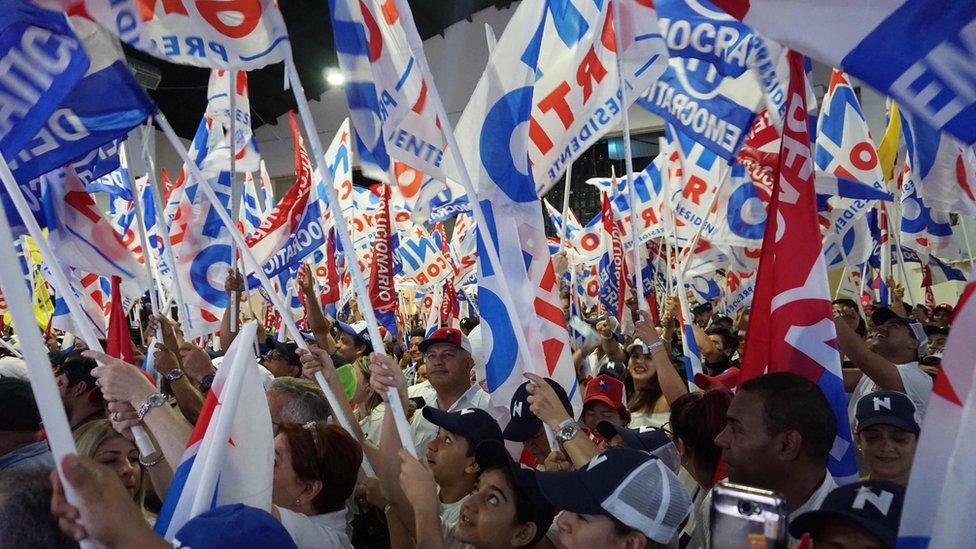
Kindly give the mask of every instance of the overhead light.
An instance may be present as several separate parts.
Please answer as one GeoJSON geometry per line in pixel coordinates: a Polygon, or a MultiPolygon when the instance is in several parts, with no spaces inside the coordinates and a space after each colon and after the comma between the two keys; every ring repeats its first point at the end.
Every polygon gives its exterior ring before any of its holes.
{"type": "Polygon", "coordinates": [[[344,85],[345,81],[345,77],[343,73],[339,70],[335,68],[328,68],[324,71],[326,82],[331,86],[336,87],[340,87],[344,85]]]}

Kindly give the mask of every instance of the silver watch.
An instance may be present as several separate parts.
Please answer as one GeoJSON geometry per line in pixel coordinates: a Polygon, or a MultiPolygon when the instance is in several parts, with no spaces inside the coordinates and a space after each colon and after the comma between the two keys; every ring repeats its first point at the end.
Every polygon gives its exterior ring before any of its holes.
{"type": "Polygon", "coordinates": [[[570,418],[560,422],[559,429],[556,433],[556,438],[559,443],[564,444],[576,436],[580,431],[580,425],[574,420],[570,418]]]}
{"type": "Polygon", "coordinates": [[[139,406],[137,412],[138,421],[142,421],[143,419],[152,408],[159,407],[166,403],[166,396],[160,393],[152,393],[147,398],[146,402],[139,406]]]}
{"type": "Polygon", "coordinates": [[[166,374],[165,377],[166,381],[171,384],[185,376],[185,374],[182,370],[178,369],[174,369],[166,374]]]}

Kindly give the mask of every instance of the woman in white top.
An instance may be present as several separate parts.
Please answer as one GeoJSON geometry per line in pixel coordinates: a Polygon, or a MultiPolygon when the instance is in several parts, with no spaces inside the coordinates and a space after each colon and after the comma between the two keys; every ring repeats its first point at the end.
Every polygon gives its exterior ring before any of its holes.
{"type": "MultiPolygon", "coordinates": [[[[657,374],[654,352],[660,344],[655,345],[659,339],[649,345],[638,339],[626,348],[628,358],[625,385],[628,385],[628,394],[627,407],[631,416],[628,426],[634,428],[646,426],[661,427],[669,421],[670,411],[667,400],[664,395],[657,374]]],[[[668,360],[666,353],[660,352],[664,360],[668,360]]]]}
{"type": "Polygon", "coordinates": [[[354,362],[353,366],[356,376],[357,384],[352,400],[354,411],[367,441],[378,446],[383,419],[386,407],[381,396],[373,390],[370,383],[369,357],[361,357],[354,362]]]}
{"type": "Polygon", "coordinates": [[[272,499],[274,516],[279,519],[299,548],[351,548],[346,529],[346,501],[352,494],[363,457],[361,446],[340,427],[319,422],[310,422],[305,425],[282,423],[275,439],[275,462],[272,499]]]}

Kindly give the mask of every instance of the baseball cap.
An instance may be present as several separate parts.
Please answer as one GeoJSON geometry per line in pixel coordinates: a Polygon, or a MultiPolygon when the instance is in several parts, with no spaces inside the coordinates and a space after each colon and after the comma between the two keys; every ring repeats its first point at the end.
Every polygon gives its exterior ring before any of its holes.
{"type": "Polygon", "coordinates": [[[701,390],[706,391],[712,389],[721,389],[733,391],[737,388],[740,371],[739,367],[731,367],[714,376],[710,376],[703,373],[696,373],[694,377],[694,382],[701,390]]]}
{"type": "Polygon", "coordinates": [[[933,314],[938,311],[943,310],[951,315],[954,310],[953,306],[947,303],[939,304],[932,309],[933,314]]]}
{"type": "Polygon", "coordinates": [[[532,513],[532,521],[536,526],[536,534],[529,546],[541,540],[547,533],[555,517],[555,510],[552,505],[545,497],[539,488],[535,470],[514,461],[502,443],[494,440],[488,440],[478,445],[475,451],[476,461],[482,471],[491,468],[502,468],[507,467],[511,474],[516,490],[529,502],[532,513]]]}
{"type": "Polygon", "coordinates": [[[918,435],[921,429],[915,418],[916,406],[906,394],[895,391],[881,390],[864,395],[856,403],[856,428],[857,432],[874,425],[889,425],[918,435]]]}
{"type": "Polygon", "coordinates": [[[829,519],[839,519],[851,522],[867,531],[889,548],[896,545],[905,492],[905,488],[889,481],[869,480],[840,486],[829,493],[818,510],[806,512],[796,517],[791,523],[789,529],[791,535],[797,539],[807,532],[816,535],[816,531],[829,519]]]}
{"type": "Polygon", "coordinates": [[[536,473],[536,477],[543,494],[555,507],[575,513],[610,516],[659,543],[669,543],[690,512],[692,505],[690,497],[675,474],[660,460],[645,452],[628,448],[615,447],[594,456],[586,466],[571,472],[536,473]]]}
{"type": "Polygon", "coordinates": [[[339,321],[335,321],[339,330],[352,336],[357,340],[357,343],[365,344],[368,348],[368,352],[372,352],[372,347],[366,322],[362,320],[350,324],[339,321]]]}
{"type": "Polygon", "coordinates": [[[924,333],[929,337],[936,335],[948,336],[949,330],[947,327],[931,324],[927,324],[923,326],[924,333]]]}
{"type": "Polygon", "coordinates": [[[275,341],[269,338],[269,343],[272,350],[276,350],[282,359],[286,361],[288,364],[301,366],[300,358],[297,353],[298,345],[293,342],[281,342],[275,341]]]}
{"type": "Polygon", "coordinates": [[[602,421],[597,424],[596,429],[600,436],[609,441],[619,434],[625,447],[646,452],[663,461],[673,472],[677,473],[680,467],[680,457],[674,444],[664,430],[653,426],[643,426],[635,428],[622,427],[608,421],[602,421]]]}
{"type": "Polygon", "coordinates": [[[40,429],[41,420],[34,396],[29,382],[15,378],[0,378],[0,431],[36,431],[40,429]]]}
{"type": "MultiPolygon", "coordinates": [[[[503,432],[504,439],[519,442],[525,442],[534,436],[542,426],[542,422],[531,410],[527,399],[529,395],[527,387],[531,382],[527,381],[518,387],[513,395],[510,407],[511,419],[503,432]]],[[[543,378],[552,388],[570,416],[574,415],[571,403],[565,390],[556,382],[550,378],[543,378]]]]}
{"type": "Polygon", "coordinates": [[[588,381],[583,402],[584,407],[591,402],[602,402],[615,409],[619,409],[623,407],[624,392],[624,385],[622,381],[608,374],[602,374],[592,378],[588,381]]]}
{"type": "Polygon", "coordinates": [[[875,326],[879,326],[890,321],[895,321],[908,327],[914,338],[919,341],[918,354],[919,358],[924,354],[928,339],[923,326],[917,321],[903,317],[899,315],[889,308],[882,307],[873,311],[871,315],[872,320],[875,326]]]}
{"type": "Polygon", "coordinates": [[[418,347],[421,352],[426,352],[429,347],[438,343],[450,343],[469,353],[472,353],[472,347],[466,336],[459,330],[447,327],[438,329],[429,335],[418,347]]]}
{"type": "Polygon", "coordinates": [[[702,303],[698,304],[691,308],[691,311],[694,316],[697,316],[706,313],[711,313],[713,309],[713,304],[707,301],[702,303]]]}
{"type": "Polygon", "coordinates": [[[434,425],[443,428],[452,433],[467,438],[473,449],[480,443],[487,440],[495,440],[501,442],[503,439],[501,430],[496,421],[486,411],[476,408],[466,408],[451,412],[444,412],[432,406],[426,406],[422,409],[423,416],[434,425]]]}
{"type": "Polygon", "coordinates": [[[199,549],[226,547],[237,547],[245,549],[259,549],[296,548],[296,544],[284,526],[268,512],[241,504],[222,506],[197,516],[189,521],[176,533],[174,542],[178,542],[178,546],[199,549]]]}

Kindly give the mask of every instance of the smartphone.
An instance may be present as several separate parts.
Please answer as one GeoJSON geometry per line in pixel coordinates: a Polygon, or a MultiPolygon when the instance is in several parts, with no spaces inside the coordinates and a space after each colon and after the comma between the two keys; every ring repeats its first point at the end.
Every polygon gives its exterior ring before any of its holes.
{"type": "Polygon", "coordinates": [[[710,548],[715,549],[778,549],[787,547],[788,519],[786,500],[775,492],[722,481],[713,490],[713,497],[710,512],[710,548]]]}

